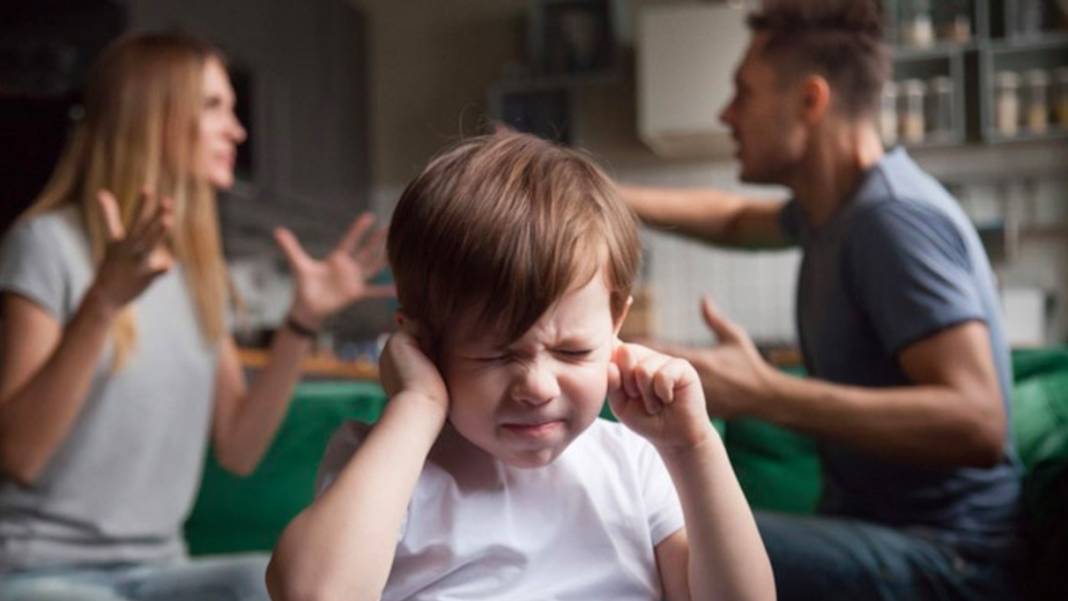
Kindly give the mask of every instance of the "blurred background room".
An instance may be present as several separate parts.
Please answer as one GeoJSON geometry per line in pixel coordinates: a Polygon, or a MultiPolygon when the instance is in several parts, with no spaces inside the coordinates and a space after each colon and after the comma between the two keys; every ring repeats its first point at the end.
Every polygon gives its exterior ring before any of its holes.
{"type": "MultiPolygon", "coordinates": [[[[270,233],[275,226],[287,226],[317,257],[330,250],[359,211],[371,209],[384,225],[405,185],[441,147],[462,137],[487,132],[498,122],[587,150],[621,183],[663,187],[716,187],[779,200],[786,190],[740,185],[729,132],[717,117],[732,94],[734,69],[749,39],[745,3],[682,0],[38,0],[2,3],[0,18],[0,227],[5,228],[37,195],[51,171],[78,108],[87,67],[107,42],[130,31],[179,29],[216,43],[226,54],[238,100],[237,114],[249,133],[237,156],[237,184],[218,200],[232,286],[246,302],[234,324],[247,369],[265,360],[264,347],[289,307],[291,288],[286,264],[270,233]]],[[[980,230],[996,272],[1009,338],[1017,352],[1058,347],[1055,369],[1042,390],[1017,388],[1020,399],[1060,400],[1016,423],[1018,439],[1033,425],[1047,443],[1053,416],[1068,424],[1063,391],[1068,384],[1068,124],[1068,0],[892,0],[885,3],[887,41],[893,46],[894,82],[885,88],[880,125],[886,146],[903,144],[921,166],[951,190],[980,230]]],[[[394,300],[363,301],[327,323],[304,370],[311,383],[299,386],[292,412],[262,466],[244,482],[227,476],[210,463],[187,532],[193,553],[270,549],[279,531],[311,498],[316,466],[332,431],[343,417],[375,418],[385,399],[375,383],[378,344],[393,327],[394,300]]],[[[625,334],[700,345],[713,341],[699,313],[699,298],[706,292],[782,367],[797,362],[794,298],[800,251],[752,253],[716,249],[644,228],[644,266],[625,334]]],[[[811,442],[795,442],[763,467],[747,467],[729,429],[725,441],[752,504],[789,511],[811,511],[819,492],[819,467],[811,442]],[[774,463],[799,448],[808,454],[799,462],[774,463]]],[[[1058,453],[1068,457],[1068,427],[1060,427],[1058,453]]],[[[1018,377],[1038,374],[1036,364],[1016,363],[1018,377]]]]}
{"type": "MultiPolygon", "coordinates": [[[[96,51],[124,31],[175,28],[208,38],[227,52],[242,120],[251,133],[238,158],[239,183],[219,204],[233,283],[249,302],[237,323],[241,341],[258,347],[281,318],[290,293],[282,258],[268,235],[274,225],[288,225],[315,252],[324,252],[358,211],[370,207],[385,221],[404,184],[437,149],[459,137],[484,131],[491,119],[589,150],[620,181],[632,184],[740,189],[727,131],[716,117],[730,95],[734,64],[747,39],[744,3],[649,0],[457,0],[418,2],[382,0],[48,1],[7,4],[0,34],[0,118],[4,139],[0,168],[8,196],[3,212],[5,224],[36,195],[57,154],[70,119],[76,118],[79,86],[96,51]]],[[[1061,342],[1068,338],[1068,174],[1068,17],[1064,0],[898,0],[887,4],[896,75],[884,98],[883,134],[888,144],[905,144],[923,166],[953,191],[979,227],[996,264],[1011,340],[1022,347],[1061,342]]],[[[708,291],[764,348],[790,350],[793,343],[793,289],[798,257],[796,251],[754,254],[716,250],[651,230],[646,236],[646,265],[629,331],[692,344],[707,341],[695,300],[708,291]]],[[[391,303],[365,302],[332,322],[320,345],[347,359],[373,352],[373,340],[390,326],[391,303]]],[[[749,192],[780,197],[784,192],[768,188],[749,192]]]]}

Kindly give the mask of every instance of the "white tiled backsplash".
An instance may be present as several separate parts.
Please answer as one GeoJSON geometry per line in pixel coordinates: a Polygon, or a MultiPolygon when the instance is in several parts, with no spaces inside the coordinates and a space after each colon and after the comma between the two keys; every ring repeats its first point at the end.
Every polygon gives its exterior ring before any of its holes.
{"type": "Polygon", "coordinates": [[[745,328],[757,342],[779,343],[795,341],[794,312],[795,284],[801,255],[797,250],[754,253],[716,249],[670,234],[646,229],[643,233],[643,241],[646,247],[646,284],[654,290],[656,336],[662,339],[689,343],[710,341],[712,337],[701,317],[699,303],[703,295],[710,294],[722,313],[745,328]]]}

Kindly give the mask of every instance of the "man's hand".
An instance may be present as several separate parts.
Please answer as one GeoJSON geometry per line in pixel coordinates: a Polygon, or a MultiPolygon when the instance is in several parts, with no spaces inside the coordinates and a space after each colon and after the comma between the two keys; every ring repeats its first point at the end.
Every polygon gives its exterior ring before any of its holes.
{"type": "Polygon", "coordinates": [[[745,330],[721,315],[709,297],[702,299],[702,314],[706,323],[718,339],[718,344],[710,349],[696,348],[659,343],[652,346],[662,352],[687,360],[693,365],[699,375],[707,402],[708,413],[714,417],[730,418],[739,415],[758,413],[762,406],[774,401],[772,382],[777,375],[776,370],[765,362],[745,330]]]}
{"type": "Polygon", "coordinates": [[[611,408],[619,421],[648,440],[658,448],[668,450],[685,450],[699,446],[715,433],[710,424],[698,376],[692,365],[683,360],[668,356],[639,345],[620,343],[615,349],[612,361],[609,365],[609,382],[608,397],[611,408]]]}

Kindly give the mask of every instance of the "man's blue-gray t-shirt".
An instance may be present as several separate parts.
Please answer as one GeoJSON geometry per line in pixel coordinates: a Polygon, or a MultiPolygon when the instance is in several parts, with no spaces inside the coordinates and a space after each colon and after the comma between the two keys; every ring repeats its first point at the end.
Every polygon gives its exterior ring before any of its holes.
{"type": "MultiPolygon", "coordinates": [[[[912,385],[898,363],[898,353],[910,345],[963,322],[977,320],[986,324],[1007,418],[1011,425],[1011,363],[1002,325],[993,272],[974,227],[950,194],[913,162],[904,150],[890,152],[865,175],[856,193],[827,223],[815,228],[807,223],[796,200],[785,205],[781,217],[784,231],[802,246],[803,256],[797,291],[797,318],[804,365],[811,376],[835,383],[875,388],[912,385]]],[[[840,444],[822,442],[826,479],[823,512],[926,532],[949,542],[982,549],[1000,546],[1012,540],[1019,497],[1019,475],[1010,426],[1007,430],[1003,461],[992,469],[938,469],[891,462],[840,444]]]]}

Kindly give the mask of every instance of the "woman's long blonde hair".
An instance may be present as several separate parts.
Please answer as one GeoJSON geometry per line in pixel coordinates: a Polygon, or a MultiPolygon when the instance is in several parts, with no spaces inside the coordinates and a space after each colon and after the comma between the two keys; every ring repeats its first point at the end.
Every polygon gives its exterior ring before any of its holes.
{"type": "MultiPolygon", "coordinates": [[[[136,218],[141,190],[149,190],[151,203],[168,196],[173,202],[175,221],[168,242],[187,279],[203,339],[213,345],[225,334],[224,314],[228,296],[226,271],[221,249],[214,188],[202,177],[194,175],[194,154],[198,140],[198,120],[203,101],[203,73],[208,60],[223,60],[220,52],[205,42],[179,34],[139,34],[117,40],[104,51],[91,70],[86,89],[84,117],[77,124],[48,183],[26,214],[31,216],[69,204],[79,205],[96,266],[103,260],[107,239],[103,215],[94,197],[103,188],[114,194],[127,230],[136,218]]],[[[136,345],[137,326],[132,306],[128,306],[114,323],[114,368],[119,369],[136,345]]]]}

